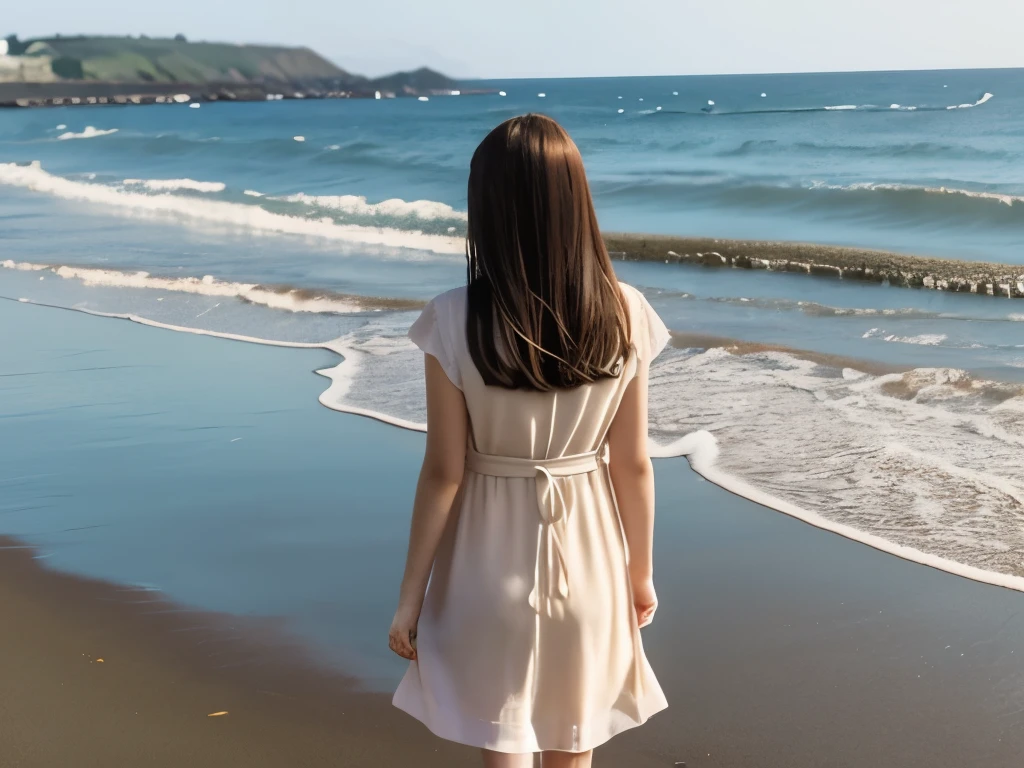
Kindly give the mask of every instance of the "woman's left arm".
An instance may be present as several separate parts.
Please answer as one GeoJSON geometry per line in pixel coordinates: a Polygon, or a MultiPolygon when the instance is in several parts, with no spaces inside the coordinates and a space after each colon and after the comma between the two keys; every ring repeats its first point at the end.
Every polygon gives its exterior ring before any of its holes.
{"type": "Polygon", "coordinates": [[[406,566],[401,586],[398,607],[390,629],[388,646],[399,655],[410,660],[417,658],[414,643],[417,625],[434,559],[464,473],[468,425],[468,416],[463,393],[448,378],[437,359],[427,353],[425,360],[427,411],[427,430],[426,449],[415,496],[406,566]]]}

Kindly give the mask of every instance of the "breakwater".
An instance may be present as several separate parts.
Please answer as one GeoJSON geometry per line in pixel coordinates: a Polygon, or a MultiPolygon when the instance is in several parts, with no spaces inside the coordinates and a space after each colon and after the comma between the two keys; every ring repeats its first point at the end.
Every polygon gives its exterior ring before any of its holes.
{"type": "Polygon", "coordinates": [[[746,269],[797,273],[834,278],[875,282],[898,286],[977,294],[1008,298],[1024,298],[1024,265],[936,258],[858,248],[789,242],[680,237],[623,233],[605,233],[605,242],[613,257],[625,260],[694,264],[708,267],[746,269]]]}
{"type": "Polygon", "coordinates": [[[199,84],[177,83],[123,83],[92,81],[60,81],[43,83],[0,83],[0,107],[28,107],[110,105],[172,104],[229,101],[265,101],[299,99],[367,99],[488,94],[494,92],[486,89],[385,91],[362,88],[326,88],[322,86],[273,83],[215,83],[199,84]]]}

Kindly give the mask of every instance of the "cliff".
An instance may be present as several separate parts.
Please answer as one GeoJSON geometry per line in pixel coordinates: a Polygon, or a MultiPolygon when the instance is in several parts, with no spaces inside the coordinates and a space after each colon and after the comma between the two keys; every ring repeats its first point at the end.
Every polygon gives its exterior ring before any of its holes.
{"type": "Polygon", "coordinates": [[[260,86],[270,91],[285,85],[287,91],[304,89],[372,95],[377,90],[398,94],[419,94],[452,89],[457,84],[449,78],[426,68],[374,80],[344,70],[308,48],[188,41],[180,35],[175,38],[64,36],[20,41],[15,35],[6,39],[7,56],[0,55],[0,79],[8,82],[37,83],[50,81],[83,83],[96,82],[138,85],[179,83],[194,86],[260,86]]]}

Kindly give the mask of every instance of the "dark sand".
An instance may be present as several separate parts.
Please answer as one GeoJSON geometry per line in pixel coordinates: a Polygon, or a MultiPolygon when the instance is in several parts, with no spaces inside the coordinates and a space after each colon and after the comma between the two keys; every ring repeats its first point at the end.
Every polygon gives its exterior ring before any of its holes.
{"type": "Polygon", "coordinates": [[[383,694],[358,693],[352,681],[335,672],[314,667],[304,661],[304,652],[257,622],[184,610],[144,592],[42,570],[28,548],[14,548],[14,540],[0,538],[0,729],[0,766],[9,767],[113,768],[151,766],[403,766],[419,753],[425,766],[466,764],[466,751],[431,738],[423,729],[411,727],[383,694]],[[228,715],[208,717],[224,710],[228,715]]]}
{"type": "MultiPolygon", "coordinates": [[[[17,530],[36,550],[0,548],[0,766],[474,766],[475,751],[443,743],[389,705],[389,694],[361,689],[358,680],[397,679],[403,668],[383,647],[403,552],[402,529],[423,437],[370,421],[323,410],[314,400],[324,381],[310,373],[326,355],[193,337],[67,312],[0,302],[0,326],[16,330],[0,348],[0,532],[17,530]],[[331,666],[307,648],[309,617],[333,615],[349,616],[314,639],[374,649],[366,664],[331,666]],[[52,571],[49,567],[85,574],[116,574],[121,583],[156,582],[165,592],[148,592],[52,571]],[[179,609],[180,593],[196,603],[237,605],[239,615],[179,609]],[[253,608],[252,593],[274,592],[281,619],[253,608]],[[382,482],[367,470],[374,462],[388,466],[392,482],[382,482]],[[202,428],[218,419],[224,429],[202,428]]],[[[671,708],[597,752],[597,766],[727,766],[731,768],[1011,768],[1024,752],[1024,595],[969,581],[891,557],[730,495],[692,474],[683,460],[657,461],[658,519],[656,565],[661,608],[644,641],[671,708]]]]}

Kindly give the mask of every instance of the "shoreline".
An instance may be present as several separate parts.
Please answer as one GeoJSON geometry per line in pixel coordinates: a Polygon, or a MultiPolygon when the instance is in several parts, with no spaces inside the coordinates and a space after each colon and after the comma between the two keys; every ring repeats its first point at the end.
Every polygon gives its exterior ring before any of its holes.
{"type": "MultiPolygon", "coordinates": [[[[662,445],[649,438],[651,457],[659,459],[686,459],[689,468],[721,490],[795,520],[901,560],[923,566],[976,583],[1024,593],[1024,577],[975,567],[908,547],[840,522],[826,518],[797,504],[778,498],[719,468],[717,462],[717,440],[710,432],[698,430],[662,445]]],[[[346,395],[365,353],[338,340],[323,342],[296,342],[278,341],[167,324],[132,315],[109,314],[82,309],[2,299],[9,302],[79,313],[103,319],[126,321],[131,324],[182,334],[213,338],[259,346],[298,349],[319,349],[337,355],[338,363],[313,371],[330,382],[317,398],[319,405],[331,411],[377,422],[404,431],[426,433],[426,425],[346,402],[346,395]]],[[[830,355],[778,345],[744,341],[718,336],[672,331],[670,343],[677,348],[719,348],[738,356],[775,351],[827,366],[853,368],[874,376],[902,373],[908,368],[838,355],[830,355]]]]}
{"type": "Polygon", "coordinates": [[[1024,298],[1024,265],[919,256],[871,249],[797,242],[745,240],[622,233],[605,233],[604,239],[613,258],[628,261],[642,261],[698,265],[710,267],[785,272],[840,279],[889,284],[893,286],[992,296],[1000,298],[1024,298]]]}

